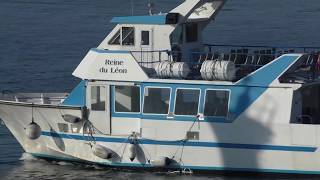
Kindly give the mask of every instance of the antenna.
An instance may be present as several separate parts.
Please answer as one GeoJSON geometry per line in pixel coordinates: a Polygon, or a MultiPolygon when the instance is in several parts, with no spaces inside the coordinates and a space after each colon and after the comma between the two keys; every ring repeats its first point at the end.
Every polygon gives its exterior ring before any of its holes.
{"type": "Polygon", "coordinates": [[[133,0],[131,0],[131,14],[133,17],[134,13],[134,4],[133,0]]]}
{"type": "Polygon", "coordinates": [[[154,6],[155,6],[153,2],[151,1],[153,0],[149,0],[148,6],[149,10],[149,15],[153,15],[154,13],[154,6]]]}

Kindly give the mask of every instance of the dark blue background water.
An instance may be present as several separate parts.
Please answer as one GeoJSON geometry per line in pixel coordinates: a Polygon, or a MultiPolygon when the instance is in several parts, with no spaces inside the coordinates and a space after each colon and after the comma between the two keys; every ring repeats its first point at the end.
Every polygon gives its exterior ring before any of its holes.
{"type": "MultiPolygon", "coordinates": [[[[12,90],[18,92],[68,92],[80,81],[70,75],[89,49],[97,46],[114,26],[108,22],[114,16],[131,15],[132,10],[131,1],[134,5],[133,9],[134,15],[147,14],[147,0],[18,0],[0,0],[0,90],[12,90]]],[[[289,46],[320,46],[320,0],[229,0],[223,10],[214,23],[210,24],[205,33],[205,41],[217,44],[243,44],[289,46]]],[[[254,179],[254,177],[220,176],[180,176],[168,174],[157,173],[121,171],[102,169],[95,167],[77,166],[66,163],[50,163],[25,157],[20,161],[23,151],[6,128],[0,126],[0,178],[13,179],[31,178],[60,179],[103,179],[113,178],[126,179],[178,179],[182,178],[189,179],[254,179]]],[[[166,12],[174,7],[181,1],[177,0],[157,0],[156,5],[156,12],[166,12]]],[[[276,177],[280,179],[292,179],[293,175],[289,177],[276,177]]]]}

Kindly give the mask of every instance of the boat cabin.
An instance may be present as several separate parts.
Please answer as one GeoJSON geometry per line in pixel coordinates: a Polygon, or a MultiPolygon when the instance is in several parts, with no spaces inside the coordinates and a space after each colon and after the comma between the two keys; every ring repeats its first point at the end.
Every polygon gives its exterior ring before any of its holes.
{"type": "Polygon", "coordinates": [[[214,18],[224,4],[224,0],[187,0],[179,6],[168,13],[144,16],[114,17],[111,22],[118,24],[97,48],[91,49],[74,72],[73,75],[83,80],[62,104],[67,105],[86,106],[89,110],[89,118],[103,133],[116,135],[127,134],[133,132],[146,133],[152,136],[155,124],[149,124],[156,121],[161,122],[194,121],[224,123],[232,123],[247,116],[251,116],[260,112],[264,109],[264,115],[255,120],[266,123],[277,118],[277,123],[282,124],[294,123],[317,124],[319,118],[319,101],[310,101],[319,95],[319,80],[320,48],[310,47],[285,47],[251,46],[217,45],[203,44],[203,30],[214,18]]]}

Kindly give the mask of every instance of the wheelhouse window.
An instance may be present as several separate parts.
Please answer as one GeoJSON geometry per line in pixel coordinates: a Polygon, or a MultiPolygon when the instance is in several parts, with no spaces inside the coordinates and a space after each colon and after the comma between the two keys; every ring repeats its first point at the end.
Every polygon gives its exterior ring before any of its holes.
{"type": "Polygon", "coordinates": [[[134,27],[122,27],[122,45],[134,45],[134,41],[135,37],[134,39],[135,34],[134,27]]]}
{"type": "Polygon", "coordinates": [[[184,89],[178,89],[176,94],[175,111],[175,115],[197,115],[198,113],[199,98],[200,94],[200,90],[184,89]]]}
{"type": "Polygon", "coordinates": [[[143,113],[152,114],[168,114],[169,109],[170,97],[170,92],[171,92],[170,88],[161,88],[147,87],[146,89],[145,87],[144,100],[144,104],[143,113]]]}
{"type": "Polygon", "coordinates": [[[196,23],[188,23],[185,25],[186,35],[186,42],[194,42],[198,41],[198,24],[196,23]]]}
{"type": "Polygon", "coordinates": [[[140,112],[140,87],[136,86],[115,86],[115,111],[118,112],[131,112],[133,113],[140,112]]]}
{"type": "Polygon", "coordinates": [[[149,45],[150,43],[150,38],[149,35],[150,37],[149,33],[150,35],[149,31],[141,31],[141,45],[149,45]]]}
{"type": "Polygon", "coordinates": [[[230,93],[229,91],[221,90],[207,90],[206,92],[205,103],[204,116],[219,117],[227,117],[228,113],[229,97],[230,93]]]}
{"type": "Polygon", "coordinates": [[[118,30],[114,36],[110,39],[109,44],[112,45],[120,45],[120,41],[121,35],[120,34],[120,30],[118,30]]]}
{"type": "Polygon", "coordinates": [[[91,89],[91,110],[96,111],[105,111],[106,101],[106,88],[102,86],[92,86],[91,89]]]}

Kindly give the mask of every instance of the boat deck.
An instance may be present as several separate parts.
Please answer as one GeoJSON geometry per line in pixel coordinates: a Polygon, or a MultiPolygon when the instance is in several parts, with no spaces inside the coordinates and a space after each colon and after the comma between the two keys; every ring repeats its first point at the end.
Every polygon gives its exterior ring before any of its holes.
{"type": "Polygon", "coordinates": [[[10,101],[27,103],[40,104],[53,105],[57,105],[61,104],[68,95],[68,93],[14,93],[10,91],[6,90],[0,92],[0,100],[10,101]]]}

